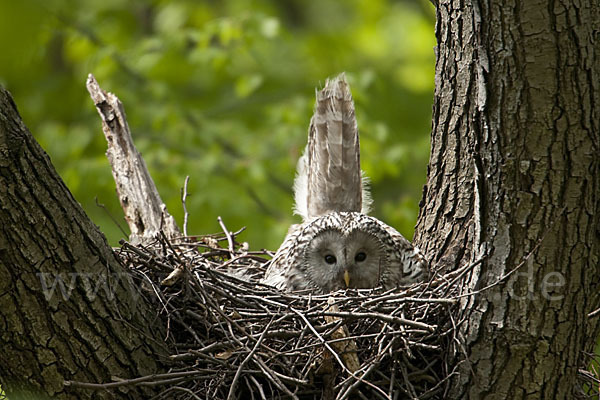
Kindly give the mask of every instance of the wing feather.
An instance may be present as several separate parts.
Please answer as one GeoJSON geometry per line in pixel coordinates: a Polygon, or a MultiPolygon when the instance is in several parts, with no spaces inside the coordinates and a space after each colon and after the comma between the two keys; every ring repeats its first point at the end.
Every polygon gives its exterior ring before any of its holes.
{"type": "Polygon", "coordinates": [[[295,212],[306,220],[333,212],[368,212],[370,201],[366,181],[360,169],[360,158],[359,137],[353,101],[345,75],[341,75],[327,81],[324,88],[316,93],[316,103],[314,113],[310,123],[307,148],[298,163],[296,180],[294,185],[295,197],[295,212]]]}

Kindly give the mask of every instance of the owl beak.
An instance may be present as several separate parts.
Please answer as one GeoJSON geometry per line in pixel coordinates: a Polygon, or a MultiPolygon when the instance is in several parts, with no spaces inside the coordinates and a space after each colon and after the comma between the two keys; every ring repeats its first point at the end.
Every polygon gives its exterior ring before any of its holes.
{"type": "Polygon", "coordinates": [[[350,280],[350,276],[348,270],[345,270],[344,273],[344,280],[346,284],[346,287],[349,287],[350,280]]]}

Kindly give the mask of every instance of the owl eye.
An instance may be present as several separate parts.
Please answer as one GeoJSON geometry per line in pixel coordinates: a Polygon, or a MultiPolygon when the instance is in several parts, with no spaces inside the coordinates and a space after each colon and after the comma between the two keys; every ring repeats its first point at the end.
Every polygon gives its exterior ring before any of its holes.
{"type": "Polygon", "coordinates": [[[324,258],[326,263],[329,264],[335,264],[336,260],[336,257],[332,255],[326,255],[324,258]]]}
{"type": "Polygon", "coordinates": [[[366,253],[362,252],[360,252],[355,255],[355,261],[357,262],[361,262],[365,260],[367,256],[366,257],[366,253]]]}

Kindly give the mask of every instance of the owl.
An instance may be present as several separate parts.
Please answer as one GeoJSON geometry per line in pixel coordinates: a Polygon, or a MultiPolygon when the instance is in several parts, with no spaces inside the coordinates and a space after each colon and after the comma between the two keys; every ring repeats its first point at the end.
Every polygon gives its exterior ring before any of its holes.
{"type": "Polygon", "coordinates": [[[368,214],[371,202],[366,180],[360,168],[359,138],[352,97],[344,74],[326,82],[324,89],[316,93],[316,107],[310,123],[307,148],[299,161],[294,185],[295,201],[295,213],[304,218],[302,223],[291,227],[286,237],[274,256],[265,274],[264,283],[289,291],[309,289],[317,293],[326,293],[345,288],[372,288],[380,286],[391,288],[424,280],[428,274],[428,264],[417,249],[396,230],[368,214]]]}

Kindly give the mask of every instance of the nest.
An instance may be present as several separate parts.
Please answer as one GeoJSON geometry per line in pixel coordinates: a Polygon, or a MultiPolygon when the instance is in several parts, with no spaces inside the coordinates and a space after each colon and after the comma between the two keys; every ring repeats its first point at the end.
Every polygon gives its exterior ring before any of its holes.
{"type": "MultiPolygon", "coordinates": [[[[150,301],[156,302],[160,320],[167,330],[167,343],[172,353],[166,362],[170,372],[135,379],[135,384],[160,386],[164,389],[154,398],[185,399],[394,399],[400,398],[429,399],[447,399],[456,360],[447,359],[457,340],[457,326],[452,319],[459,295],[457,283],[477,262],[444,275],[438,275],[429,282],[388,291],[382,289],[358,290],[349,289],[325,295],[298,292],[285,293],[259,282],[273,254],[267,251],[248,251],[248,244],[235,241],[238,232],[168,240],[163,236],[142,247],[123,242],[117,253],[139,281],[150,301]]],[[[598,373],[594,366],[600,365],[598,355],[586,353],[585,362],[588,368],[582,367],[578,375],[579,398],[598,396],[598,373]]]]}
{"type": "Polygon", "coordinates": [[[117,253],[139,278],[148,295],[154,297],[167,331],[167,340],[173,353],[168,361],[170,372],[150,378],[154,384],[165,384],[161,396],[170,398],[265,399],[361,398],[370,399],[406,397],[423,399],[443,397],[448,388],[450,373],[444,351],[453,333],[449,310],[456,302],[450,298],[453,285],[451,276],[389,292],[381,289],[340,291],[327,295],[312,295],[308,293],[284,293],[260,282],[272,254],[266,251],[254,252],[236,241],[236,233],[225,233],[199,237],[190,237],[170,241],[163,237],[144,247],[124,243],[117,253]]]}

